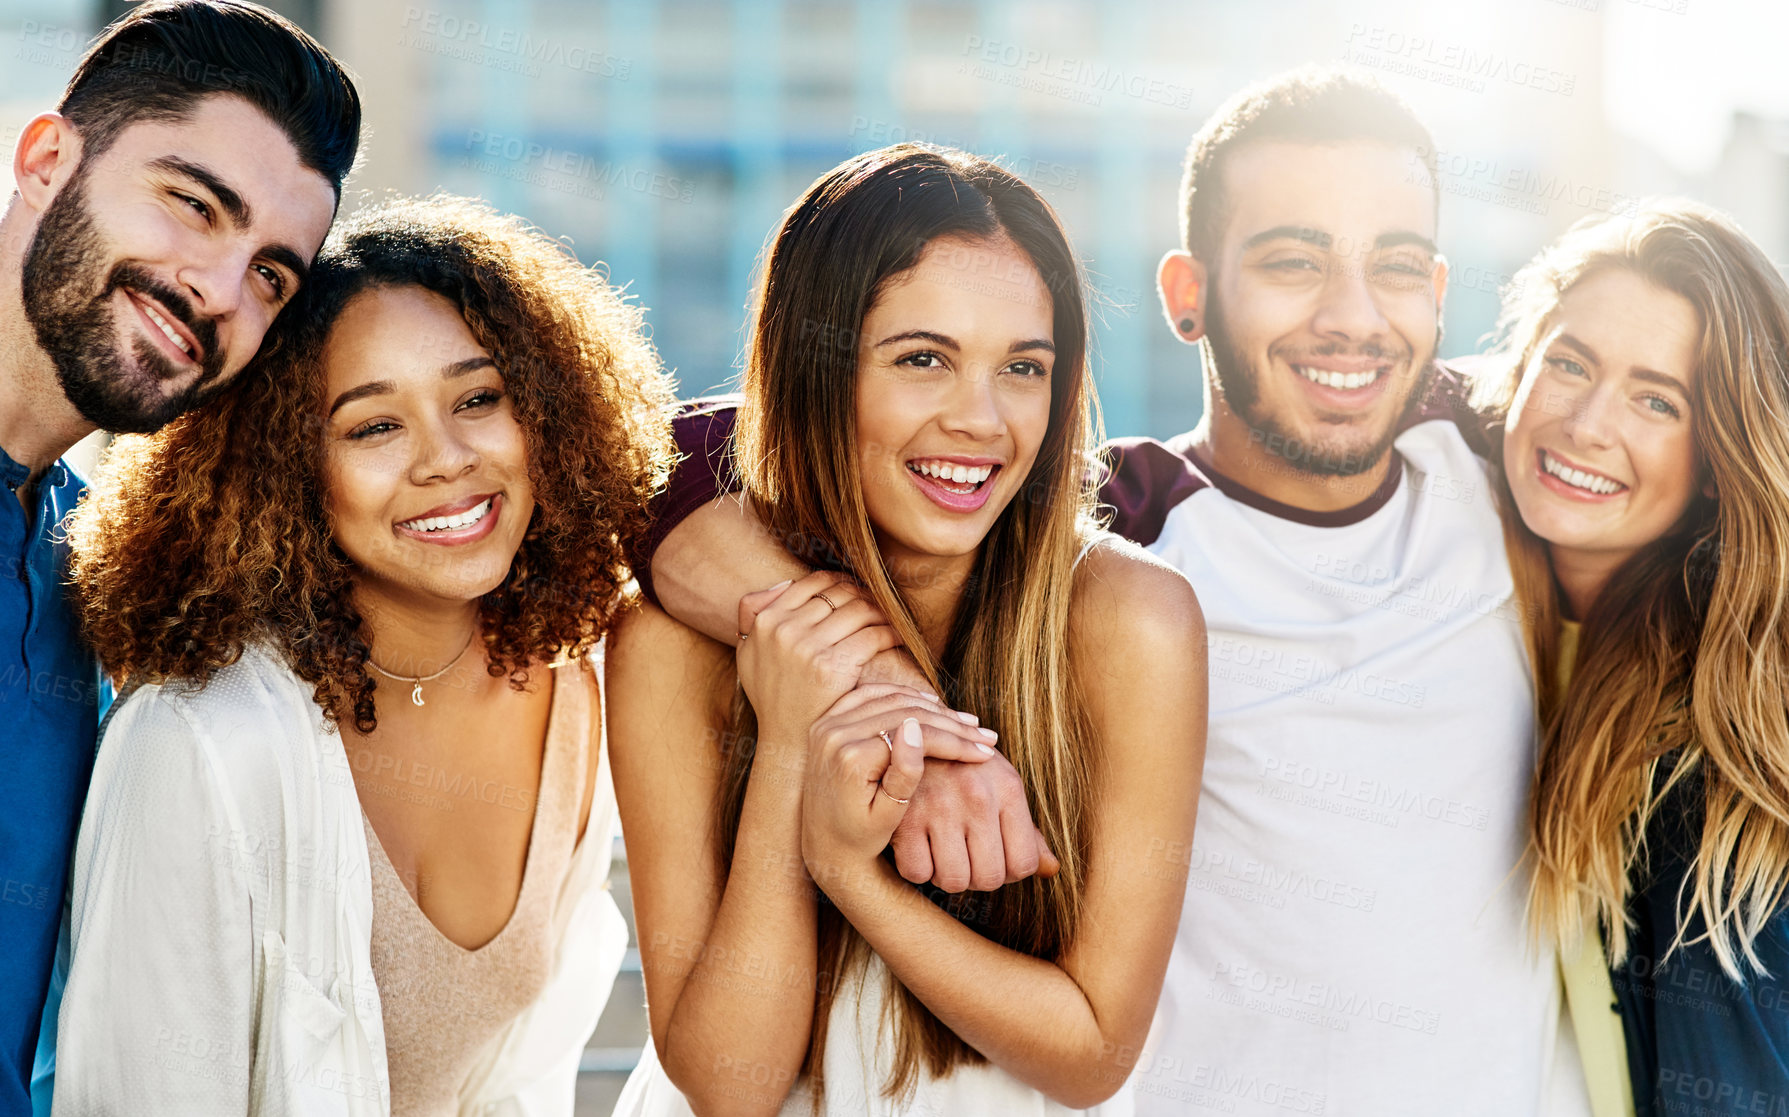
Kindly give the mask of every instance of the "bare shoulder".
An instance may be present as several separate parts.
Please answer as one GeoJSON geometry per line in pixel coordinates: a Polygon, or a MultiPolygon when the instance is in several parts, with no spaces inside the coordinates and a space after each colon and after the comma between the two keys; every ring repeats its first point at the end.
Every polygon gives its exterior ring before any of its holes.
{"type": "Polygon", "coordinates": [[[1126,540],[1102,540],[1083,560],[1077,573],[1069,625],[1070,662],[1082,703],[1113,764],[1114,786],[1148,787],[1150,796],[1172,788],[1175,780],[1188,780],[1195,789],[1202,763],[1208,709],[1207,640],[1205,622],[1196,596],[1185,575],[1126,540]]]}
{"type": "Polygon", "coordinates": [[[1077,569],[1070,613],[1071,638],[1080,649],[1127,664],[1145,664],[1162,656],[1182,659],[1190,654],[1202,666],[1206,639],[1204,619],[1195,592],[1183,573],[1124,538],[1107,534],[1088,552],[1077,569]]]}

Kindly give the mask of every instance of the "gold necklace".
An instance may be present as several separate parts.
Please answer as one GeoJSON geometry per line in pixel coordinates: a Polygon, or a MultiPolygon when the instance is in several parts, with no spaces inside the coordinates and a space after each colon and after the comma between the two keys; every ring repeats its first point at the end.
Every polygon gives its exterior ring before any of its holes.
{"type": "Polygon", "coordinates": [[[422,695],[422,683],[435,680],[448,672],[463,658],[474,639],[475,633],[469,636],[466,644],[462,649],[444,668],[430,675],[417,677],[402,676],[386,670],[375,663],[369,654],[365,663],[376,671],[394,680],[413,684],[411,699],[414,705],[421,707],[425,705],[422,695]]]}

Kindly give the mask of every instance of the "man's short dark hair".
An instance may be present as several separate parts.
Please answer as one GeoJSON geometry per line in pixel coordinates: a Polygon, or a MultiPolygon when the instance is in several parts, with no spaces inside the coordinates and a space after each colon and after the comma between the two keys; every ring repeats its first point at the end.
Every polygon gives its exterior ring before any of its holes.
{"type": "Polygon", "coordinates": [[[1369,76],[1344,67],[1306,67],[1246,88],[1219,107],[1195,136],[1186,154],[1181,189],[1181,231],[1184,248],[1199,259],[1212,263],[1228,215],[1224,187],[1224,168],[1233,152],[1249,142],[1271,140],[1310,144],[1369,141],[1413,149],[1421,160],[1429,183],[1438,190],[1436,152],[1430,132],[1405,102],[1369,76]]]}
{"type": "Polygon", "coordinates": [[[302,164],[329,179],[337,194],[355,159],[360,133],[360,98],[348,74],[325,49],[297,25],[267,8],[240,0],[157,0],[139,5],[107,27],[83,55],[57,107],[82,137],[84,160],[102,154],[125,128],[142,121],[177,122],[189,118],[204,97],[225,92],[244,98],[288,134],[302,164]]]}

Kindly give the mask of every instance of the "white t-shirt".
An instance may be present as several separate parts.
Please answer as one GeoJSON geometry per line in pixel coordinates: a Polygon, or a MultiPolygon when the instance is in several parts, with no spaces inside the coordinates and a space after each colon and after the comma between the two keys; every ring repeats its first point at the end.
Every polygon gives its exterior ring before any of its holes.
{"type": "Polygon", "coordinates": [[[1530,952],[1523,922],[1525,819],[1533,760],[1532,690],[1497,512],[1484,467],[1451,420],[1421,421],[1400,434],[1388,482],[1354,509],[1317,515],[1268,501],[1193,458],[1188,441],[1124,440],[1107,496],[1120,509],[1115,528],[1183,571],[1197,591],[1209,630],[1210,724],[1201,803],[1192,847],[1155,849],[1160,872],[1189,871],[1187,898],[1155,1022],[1132,1077],[1139,1113],[1419,1117],[1588,1112],[1548,1101],[1560,1004],[1553,955],[1530,952]]]}

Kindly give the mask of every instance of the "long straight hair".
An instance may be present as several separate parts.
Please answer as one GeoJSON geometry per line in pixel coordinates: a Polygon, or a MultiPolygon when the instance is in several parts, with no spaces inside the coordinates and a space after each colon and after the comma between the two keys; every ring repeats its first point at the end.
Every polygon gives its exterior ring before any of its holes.
{"type": "Polygon", "coordinates": [[[1628,951],[1627,905],[1637,873],[1646,871],[1648,826],[1675,788],[1701,796],[1702,830],[1677,898],[1678,926],[1669,948],[1707,940],[1725,972],[1740,980],[1741,960],[1763,969],[1752,945],[1789,886],[1789,444],[1789,287],[1761,250],[1721,214],[1692,202],[1663,199],[1626,216],[1581,222],[1515,276],[1500,322],[1500,353],[1510,361],[1496,392],[1506,410],[1522,371],[1540,356],[1563,296],[1590,275],[1623,269],[1689,301],[1701,323],[1690,422],[1702,474],[1719,496],[1697,495],[1673,529],[1619,567],[1585,618],[1570,691],[1559,693],[1561,594],[1547,561],[1546,544],[1525,527],[1502,479],[1502,514],[1542,702],[1543,744],[1535,781],[1531,832],[1536,855],[1530,922],[1536,934],[1575,944],[1595,919],[1604,927],[1616,962],[1628,951]]]}
{"type": "MultiPolygon", "coordinates": [[[[1085,461],[1098,425],[1087,360],[1088,330],[1082,276],[1064,231],[1047,202],[1006,168],[959,151],[907,143],[857,156],[819,178],[786,213],[761,269],[743,379],[744,402],[737,426],[737,459],[747,493],[774,534],[811,563],[848,572],[868,591],[944,700],[997,732],[1023,782],[1032,814],[1063,865],[1059,874],[945,902],[944,906],[988,938],[1035,957],[1056,958],[1075,938],[1085,879],[1088,810],[1097,763],[1068,654],[1070,592],[1079,545],[1093,528],[1093,494],[1085,461]],[[941,237],[1017,244],[1051,292],[1054,349],[1049,426],[1024,486],[996,521],[981,547],[942,656],[934,656],[876,544],[864,499],[856,426],[858,332],[866,314],[888,282],[914,266],[926,246],[941,237]]],[[[890,976],[895,1044],[889,1096],[910,1094],[922,1071],[936,1076],[984,1060],[890,976]]],[[[828,1014],[840,982],[867,962],[866,945],[835,908],[822,902],[813,1033],[805,1067],[820,1093],[828,1014]]],[[[750,772],[751,748],[729,750],[719,826],[729,863],[750,772]]],[[[755,719],[743,701],[736,704],[737,741],[755,741],[755,719]]]]}

